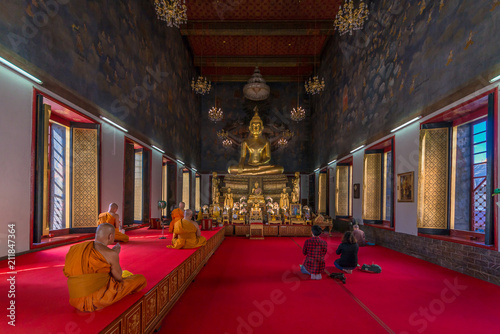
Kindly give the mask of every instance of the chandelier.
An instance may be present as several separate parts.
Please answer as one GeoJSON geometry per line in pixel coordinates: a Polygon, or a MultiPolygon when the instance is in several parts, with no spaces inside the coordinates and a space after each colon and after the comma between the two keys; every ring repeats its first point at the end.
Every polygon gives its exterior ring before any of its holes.
{"type": "Polygon", "coordinates": [[[218,108],[215,106],[211,108],[208,113],[208,116],[211,121],[216,122],[221,121],[223,118],[223,112],[221,108],[218,108]]]}
{"type": "Polygon", "coordinates": [[[223,140],[222,143],[225,148],[227,148],[231,146],[232,146],[232,140],[228,138],[227,138],[223,140]]]}
{"type": "Polygon", "coordinates": [[[167,26],[172,27],[174,26],[178,28],[180,27],[178,26],[187,22],[187,8],[185,4],[185,0],[155,0],[155,7],[157,18],[167,23],[167,26]]]}
{"type": "Polygon", "coordinates": [[[228,138],[228,132],[222,129],[218,131],[217,134],[218,137],[223,140],[228,138]]]}
{"type": "Polygon", "coordinates": [[[316,77],[312,77],[307,81],[305,83],[305,89],[308,94],[312,95],[319,94],[324,90],[325,86],[324,78],[320,81],[317,75],[316,77]]]}
{"type": "Polygon", "coordinates": [[[293,108],[291,112],[291,119],[294,121],[299,122],[305,119],[305,111],[301,106],[297,106],[297,108],[293,108]]]}
{"type": "Polygon", "coordinates": [[[209,93],[211,89],[211,82],[205,77],[199,76],[196,81],[195,81],[194,77],[192,80],[191,85],[193,91],[198,94],[204,95],[209,93]]]}
{"type": "Polygon", "coordinates": [[[244,86],[243,91],[246,98],[253,101],[260,101],[264,100],[268,98],[270,93],[270,89],[263,78],[257,65],[253,74],[246,85],[244,86]]]}
{"type": "Polygon", "coordinates": [[[360,3],[359,8],[355,9],[352,0],[347,0],[347,3],[343,6],[345,8],[339,7],[339,11],[336,16],[334,23],[335,28],[338,30],[341,36],[348,32],[352,35],[353,30],[359,30],[363,28],[364,22],[367,18],[369,14],[368,6],[362,1],[360,3]]]}
{"type": "Polygon", "coordinates": [[[282,137],[278,140],[278,144],[280,147],[284,147],[287,146],[288,142],[288,140],[286,138],[282,137]]]}

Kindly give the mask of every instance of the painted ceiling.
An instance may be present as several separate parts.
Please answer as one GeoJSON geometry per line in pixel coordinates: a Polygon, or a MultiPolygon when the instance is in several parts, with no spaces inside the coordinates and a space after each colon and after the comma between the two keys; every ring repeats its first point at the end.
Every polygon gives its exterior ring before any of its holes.
{"type": "Polygon", "coordinates": [[[186,37],[194,56],[194,61],[199,73],[208,77],[213,81],[236,82],[246,82],[252,74],[255,66],[259,66],[266,82],[289,82],[302,81],[311,75],[318,66],[322,50],[329,37],[335,33],[333,23],[342,0],[329,1],[311,0],[279,0],[275,1],[263,0],[215,0],[211,1],[201,0],[191,0],[187,2],[188,12],[188,22],[181,27],[181,34],[186,37]]]}

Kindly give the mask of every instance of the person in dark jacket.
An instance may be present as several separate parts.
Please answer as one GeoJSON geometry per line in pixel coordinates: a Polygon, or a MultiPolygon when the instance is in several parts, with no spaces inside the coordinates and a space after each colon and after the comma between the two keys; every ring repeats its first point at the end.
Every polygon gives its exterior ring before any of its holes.
{"type": "Polygon", "coordinates": [[[347,231],[344,235],[341,243],[336,251],[336,254],[340,255],[340,259],[335,260],[334,265],[339,269],[347,273],[352,274],[352,270],[356,268],[358,264],[358,260],[357,255],[359,247],[355,238],[351,231],[347,231]]]}

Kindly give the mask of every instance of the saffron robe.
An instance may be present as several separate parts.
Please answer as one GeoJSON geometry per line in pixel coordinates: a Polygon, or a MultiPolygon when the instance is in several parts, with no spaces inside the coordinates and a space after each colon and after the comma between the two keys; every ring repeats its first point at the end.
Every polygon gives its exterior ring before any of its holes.
{"type": "Polygon", "coordinates": [[[175,224],[177,221],[183,218],[184,218],[184,211],[179,208],[177,208],[173,210],[171,214],[172,220],[169,226],[169,233],[173,233],[175,224]]]}
{"type": "Polygon", "coordinates": [[[74,307],[81,311],[90,312],[101,309],[118,301],[128,295],[142,290],[146,285],[146,278],[142,275],[130,275],[128,271],[123,271],[122,276],[124,277],[122,282],[117,281],[111,274],[111,266],[100,252],[94,248],[94,241],[89,241],[72,246],[66,255],[65,264],[63,271],[68,280],[68,286],[70,298],[69,303],[74,307]]]}
{"type": "Polygon", "coordinates": [[[166,246],[169,248],[181,249],[182,248],[197,248],[205,245],[207,241],[205,237],[201,236],[199,238],[196,234],[198,229],[192,222],[187,220],[182,219],[177,221],[174,228],[174,233],[178,236],[172,240],[172,245],[166,246]]]}
{"type": "Polygon", "coordinates": [[[111,213],[107,212],[99,214],[99,218],[98,221],[98,225],[105,223],[109,223],[115,227],[115,241],[119,242],[123,242],[125,243],[129,241],[129,237],[119,231],[119,226],[117,226],[117,223],[115,218],[111,213]]]}

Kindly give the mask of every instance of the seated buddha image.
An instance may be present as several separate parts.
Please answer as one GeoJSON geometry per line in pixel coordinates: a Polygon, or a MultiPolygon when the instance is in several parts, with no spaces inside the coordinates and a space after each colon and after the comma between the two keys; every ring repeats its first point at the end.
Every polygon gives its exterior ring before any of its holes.
{"type": "Polygon", "coordinates": [[[250,136],[242,143],[240,155],[240,160],[238,165],[229,166],[228,171],[230,174],[245,175],[264,175],[283,174],[283,167],[271,165],[269,163],[271,159],[271,148],[269,140],[262,135],[263,129],[263,123],[260,117],[259,117],[257,108],[255,108],[255,114],[250,122],[249,128],[250,132],[250,136]],[[248,162],[247,159],[247,153],[248,155],[248,162]]]}
{"type": "Polygon", "coordinates": [[[252,189],[251,194],[249,197],[248,202],[253,203],[253,204],[258,206],[261,204],[265,203],[264,197],[262,194],[262,190],[259,186],[259,182],[255,182],[254,188],[252,189]]]}

